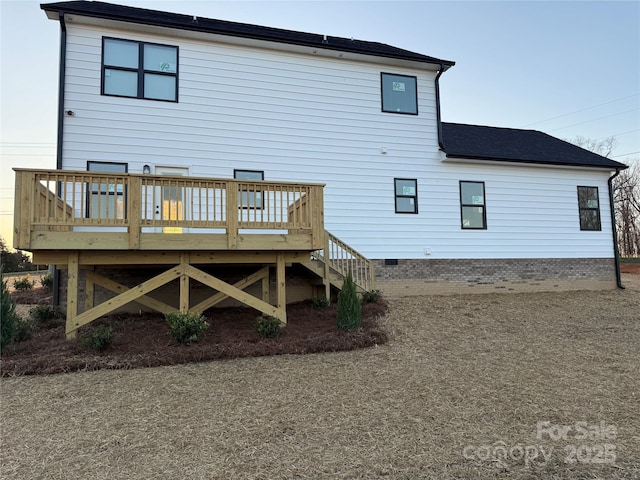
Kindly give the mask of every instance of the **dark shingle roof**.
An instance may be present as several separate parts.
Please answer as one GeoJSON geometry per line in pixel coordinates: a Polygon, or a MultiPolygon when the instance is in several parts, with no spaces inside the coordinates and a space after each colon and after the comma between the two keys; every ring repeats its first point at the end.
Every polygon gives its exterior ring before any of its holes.
{"type": "Polygon", "coordinates": [[[428,56],[380,43],[328,36],[321,35],[247,24],[199,17],[195,22],[193,16],[93,1],[71,1],[41,4],[41,8],[46,11],[82,15],[91,17],[122,21],[216,34],[313,47],[319,49],[324,49],[414,61],[431,64],[442,64],[445,69],[453,66],[455,62],[428,56]]]}
{"type": "Polygon", "coordinates": [[[539,131],[503,128],[442,122],[442,127],[444,150],[448,158],[464,158],[513,162],[592,167],[616,169],[625,169],[626,165],[594,153],[539,131]]]}

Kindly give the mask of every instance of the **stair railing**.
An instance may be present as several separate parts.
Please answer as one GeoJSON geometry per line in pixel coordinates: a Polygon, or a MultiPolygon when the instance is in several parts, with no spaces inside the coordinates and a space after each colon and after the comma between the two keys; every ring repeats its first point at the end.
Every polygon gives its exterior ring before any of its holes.
{"type": "Polygon", "coordinates": [[[325,248],[312,252],[312,258],[323,264],[325,268],[325,280],[328,281],[329,271],[331,269],[345,278],[350,271],[355,284],[363,290],[368,291],[372,290],[375,285],[375,274],[373,262],[341,240],[329,232],[325,230],[325,248]]]}

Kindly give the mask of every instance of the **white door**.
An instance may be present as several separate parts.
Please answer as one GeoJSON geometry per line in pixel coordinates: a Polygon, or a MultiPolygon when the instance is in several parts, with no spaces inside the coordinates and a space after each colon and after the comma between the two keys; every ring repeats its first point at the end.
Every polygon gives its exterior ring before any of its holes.
{"type": "MultiPolygon", "coordinates": [[[[190,216],[188,210],[188,205],[185,201],[185,188],[179,185],[174,185],[168,184],[158,188],[154,195],[156,199],[155,212],[158,216],[164,220],[174,220],[172,221],[186,220],[190,216]]],[[[167,167],[155,166],[155,175],[182,176],[189,176],[189,169],[185,167],[167,167]]],[[[183,228],[179,226],[170,226],[162,228],[162,233],[183,233],[183,228]]]]}

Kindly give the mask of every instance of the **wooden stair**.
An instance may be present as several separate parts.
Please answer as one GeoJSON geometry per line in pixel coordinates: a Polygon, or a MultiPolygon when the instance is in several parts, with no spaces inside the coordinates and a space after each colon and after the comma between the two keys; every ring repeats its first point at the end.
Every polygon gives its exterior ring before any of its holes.
{"type": "Polygon", "coordinates": [[[310,261],[299,263],[305,268],[319,277],[319,284],[324,285],[326,298],[330,298],[331,287],[341,290],[345,277],[351,272],[357,291],[361,293],[373,290],[375,286],[374,263],[329,232],[325,230],[325,248],[312,252],[310,261]]]}

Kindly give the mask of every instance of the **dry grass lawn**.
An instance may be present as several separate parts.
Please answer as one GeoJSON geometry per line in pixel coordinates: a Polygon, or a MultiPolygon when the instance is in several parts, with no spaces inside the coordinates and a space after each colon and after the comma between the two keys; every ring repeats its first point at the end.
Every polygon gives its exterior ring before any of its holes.
{"type": "Polygon", "coordinates": [[[1,379],[1,478],[14,479],[319,479],[323,478],[456,479],[640,479],[640,276],[625,275],[626,291],[440,296],[394,300],[385,321],[392,338],[388,345],[355,352],[254,358],[127,371],[100,371],[50,376],[1,379]],[[538,422],[549,422],[539,436],[538,422]],[[564,437],[558,435],[563,427],[571,427],[564,437]]]}

